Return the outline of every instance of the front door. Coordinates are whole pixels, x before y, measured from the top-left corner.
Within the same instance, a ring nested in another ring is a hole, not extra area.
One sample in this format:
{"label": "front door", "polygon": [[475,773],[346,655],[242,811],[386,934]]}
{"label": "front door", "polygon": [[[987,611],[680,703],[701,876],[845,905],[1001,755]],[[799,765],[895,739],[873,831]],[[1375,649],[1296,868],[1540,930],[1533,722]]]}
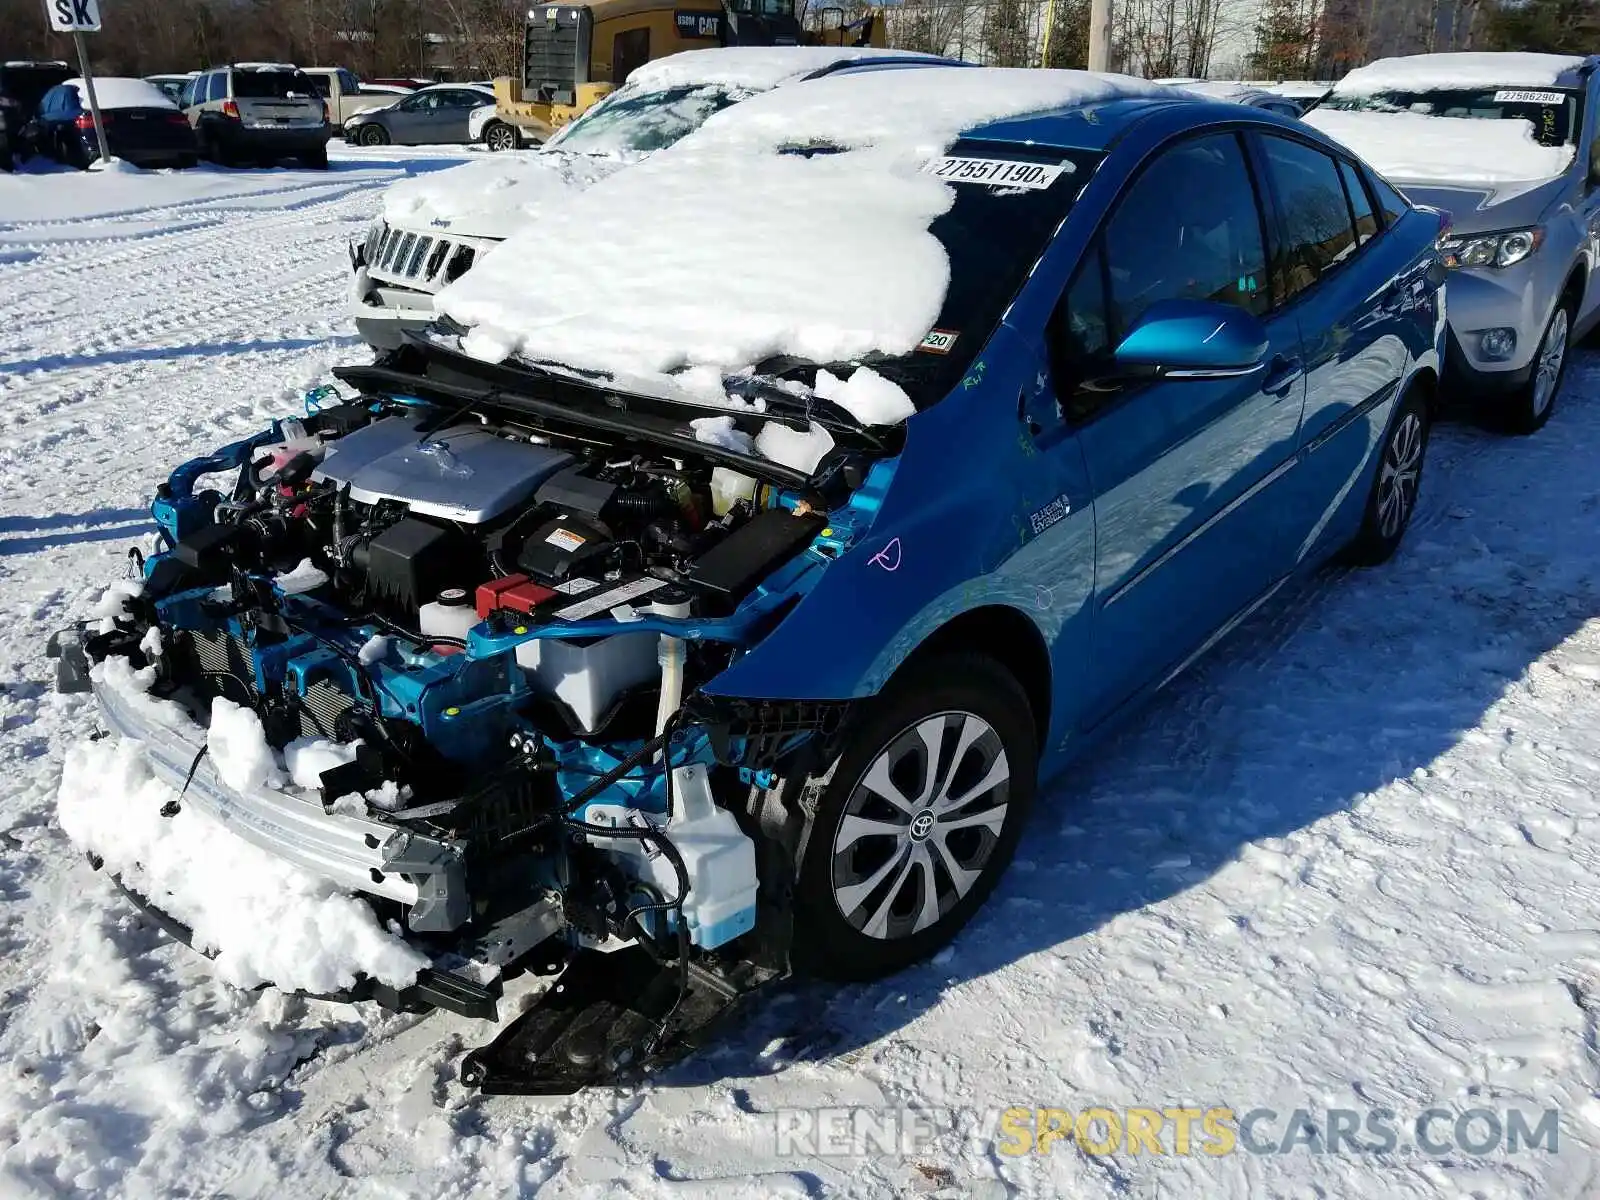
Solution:
{"label": "front door", "polygon": [[[1275,483],[1293,464],[1304,393],[1299,331],[1293,318],[1272,313],[1261,208],[1238,134],[1223,132],[1187,138],[1157,152],[1120,199],[1078,269],[1052,324],[1051,339],[1062,408],[1076,428],[1094,495],[1096,539],[1095,605],[1085,724],[1094,724],[1139,692],[1158,685],[1286,573],[1289,557]],[[1206,299],[1236,305],[1264,321],[1270,345],[1260,366],[1245,373],[1146,379],[1119,378],[1109,356],[1119,341],[1152,303],[1173,298]]]}

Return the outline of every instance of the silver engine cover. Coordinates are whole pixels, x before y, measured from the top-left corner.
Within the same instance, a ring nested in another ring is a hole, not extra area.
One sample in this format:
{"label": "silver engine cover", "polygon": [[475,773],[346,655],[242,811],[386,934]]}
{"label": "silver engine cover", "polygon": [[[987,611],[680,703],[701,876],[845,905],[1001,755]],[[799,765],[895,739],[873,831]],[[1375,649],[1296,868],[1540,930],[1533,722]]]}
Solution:
{"label": "silver engine cover", "polygon": [[327,444],[322,462],[311,478],[348,485],[350,498],[367,504],[386,499],[405,502],[414,513],[471,524],[489,521],[531,496],[544,481],[573,461],[571,455],[556,449],[505,439],[476,424],[458,424],[426,434],[418,432],[432,414],[388,417]]}

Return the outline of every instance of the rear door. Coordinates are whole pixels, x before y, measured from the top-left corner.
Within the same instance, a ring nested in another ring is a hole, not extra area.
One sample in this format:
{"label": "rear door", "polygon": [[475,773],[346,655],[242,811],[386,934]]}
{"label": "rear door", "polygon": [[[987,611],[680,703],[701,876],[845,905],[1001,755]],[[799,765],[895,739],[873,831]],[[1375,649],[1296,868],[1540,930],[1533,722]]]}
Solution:
{"label": "rear door", "polygon": [[1254,135],[1262,175],[1273,197],[1272,272],[1274,288],[1300,325],[1307,373],[1307,392],[1299,455],[1284,511],[1289,520],[1294,562],[1311,556],[1334,525],[1335,512],[1358,492],[1377,439],[1381,436],[1409,360],[1407,333],[1418,319],[1417,304],[1431,304],[1431,286],[1417,274],[1426,269],[1411,250],[1382,235],[1379,210],[1362,169],[1346,157],[1290,135],[1264,132]]}
{"label": "rear door", "polygon": [[[1285,576],[1288,559],[1278,484],[1294,462],[1304,389],[1298,324],[1273,306],[1268,279],[1263,214],[1240,134],[1210,132],[1184,138],[1155,153],[1119,198],[1070,284],[1052,327],[1059,399],[1078,434],[1095,499],[1095,607],[1085,715],[1091,725],[1142,691],[1160,684]],[[1143,312],[1159,300],[1206,299],[1238,306],[1264,322],[1270,344],[1259,369],[1209,377],[1118,378],[1110,353]]]}
{"label": "rear door", "polygon": [[320,126],[323,122],[323,102],[310,78],[298,71],[264,70],[233,70],[232,75],[232,96],[239,110],[239,119],[247,128],[270,129],[304,129]]}
{"label": "rear door", "polygon": [[429,141],[441,143],[464,143],[470,140],[468,127],[470,113],[477,107],[487,102],[481,94],[463,88],[442,90],[434,94],[439,97],[439,104],[427,131]]}

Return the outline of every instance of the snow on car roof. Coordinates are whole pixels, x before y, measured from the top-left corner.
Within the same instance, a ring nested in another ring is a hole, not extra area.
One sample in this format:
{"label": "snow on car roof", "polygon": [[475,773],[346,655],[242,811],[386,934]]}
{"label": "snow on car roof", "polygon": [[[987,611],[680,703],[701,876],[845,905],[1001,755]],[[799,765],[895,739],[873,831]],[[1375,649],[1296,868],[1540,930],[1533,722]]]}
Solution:
{"label": "snow on car roof", "polygon": [[685,51],[649,62],[633,70],[625,86],[642,90],[701,85],[719,85],[755,91],[770,89],[786,81],[850,59],[906,57],[927,59],[928,55],[910,51],[849,47],[790,47],[726,47]]}
{"label": "snow on car roof", "polygon": [[1565,73],[1577,69],[1586,61],[1580,57],[1524,52],[1458,52],[1386,58],[1350,72],[1334,88],[1335,95],[1370,95],[1392,91],[1415,91],[1498,87],[1550,87]]}
{"label": "snow on car roof", "polygon": [[1381,173],[1395,181],[1472,184],[1521,182],[1553,178],[1566,168],[1573,154],[1572,146],[1543,146],[1536,141],[1532,122],[1512,119],[1492,120],[1435,116],[1404,112],[1343,111],[1321,107],[1308,112],[1302,120],[1348,147]]}
{"label": "snow on car roof", "polygon": [[[96,100],[102,109],[155,108],[177,110],[176,104],[156,86],[145,79],[96,76],[94,80]],[[77,89],[84,106],[88,106],[87,86],[82,78],[71,78],[65,83]]]}
{"label": "snow on car roof", "polygon": [[[998,120],[1136,95],[1173,99],[1173,91],[1135,78],[1075,71],[931,68],[822,78],[781,88],[724,110],[674,146],[581,192],[554,198],[539,220],[517,232],[436,297],[436,309],[469,328],[462,342],[468,353],[493,361],[512,355],[637,378],[692,370],[698,389],[721,397],[720,378],[783,353],[819,363],[851,360],[875,351],[903,355],[916,347],[938,316],[949,281],[949,258],[929,227],[954,202],[951,188],[920,169],[967,131]],[[826,147],[834,153],[784,153],[807,146]]]}
{"label": "snow on car roof", "polygon": [[[495,237],[511,233],[555,196],[584,188],[623,165],[629,155],[610,161],[590,153],[578,161],[557,153],[499,157],[401,181],[384,192],[384,217],[394,222],[473,220],[474,224],[461,232]],[[648,93],[687,87],[721,87],[746,92],[766,91],[836,63],[879,58],[930,59],[930,55],[865,48],[811,47],[726,47],[681,52],[640,66],[609,99],[614,103]],[[559,136],[551,142],[551,151],[561,148]]]}

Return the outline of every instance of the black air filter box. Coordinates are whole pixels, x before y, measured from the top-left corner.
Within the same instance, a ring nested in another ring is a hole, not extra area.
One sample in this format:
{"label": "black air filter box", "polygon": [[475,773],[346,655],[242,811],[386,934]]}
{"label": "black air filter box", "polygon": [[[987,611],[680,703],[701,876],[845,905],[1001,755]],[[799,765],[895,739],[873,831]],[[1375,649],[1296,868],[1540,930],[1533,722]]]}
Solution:
{"label": "black air filter box", "polygon": [[368,542],[364,557],[358,553],[356,563],[366,569],[368,594],[377,606],[414,615],[421,604],[431,601],[444,589],[473,586],[482,570],[470,541],[454,530],[407,516],[389,527]]}

